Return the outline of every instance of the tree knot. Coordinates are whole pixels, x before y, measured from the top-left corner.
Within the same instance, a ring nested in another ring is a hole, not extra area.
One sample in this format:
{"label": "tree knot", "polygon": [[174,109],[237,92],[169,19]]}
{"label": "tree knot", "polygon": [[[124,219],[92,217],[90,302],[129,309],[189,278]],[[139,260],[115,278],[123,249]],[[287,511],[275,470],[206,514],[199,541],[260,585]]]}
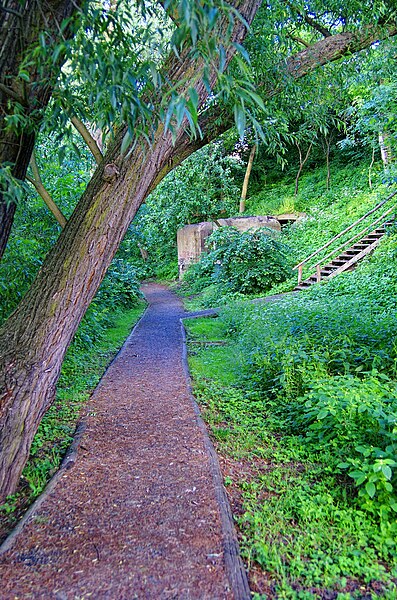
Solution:
{"label": "tree knot", "polygon": [[105,165],[103,173],[103,180],[107,182],[111,182],[113,181],[119,176],[120,172],[116,164],[114,163],[109,163]]}

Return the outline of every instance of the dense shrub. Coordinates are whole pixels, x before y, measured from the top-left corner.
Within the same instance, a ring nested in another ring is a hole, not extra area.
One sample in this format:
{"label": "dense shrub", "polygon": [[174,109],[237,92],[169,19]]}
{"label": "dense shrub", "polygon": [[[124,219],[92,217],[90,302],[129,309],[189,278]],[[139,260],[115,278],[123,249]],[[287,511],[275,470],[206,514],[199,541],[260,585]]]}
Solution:
{"label": "dense shrub", "polygon": [[98,292],[97,297],[97,301],[108,305],[129,307],[135,303],[137,299],[141,296],[139,290],[139,281],[137,277],[136,269],[128,262],[119,258],[115,258],[111,264]]}
{"label": "dense shrub", "polygon": [[190,268],[185,278],[186,282],[194,284],[196,289],[202,289],[211,284],[218,284],[218,295],[229,293],[239,293],[245,295],[263,293],[273,285],[282,282],[289,276],[291,272],[288,247],[274,238],[274,232],[264,227],[255,231],[251,230],[241,233],[233,227],[220,227],[209,238],[207,244],[210,252],[202,255],[200,262]]}
{"label": "dense shrub", "polygon": [[312,383],[308,392],[302,397],[298,398],[287,407],[291,429],[297,431],[304,431],[306,441],[320,451],[326,447],[332,451],[336,457],[343,461],[338,463],[337,467],[346,471],[360,489],[359,494],[365,508],[378,512],[386,518],[390,512],[397,512],[397,384],[375,371],[363,379],[351,376],[320,379]]}

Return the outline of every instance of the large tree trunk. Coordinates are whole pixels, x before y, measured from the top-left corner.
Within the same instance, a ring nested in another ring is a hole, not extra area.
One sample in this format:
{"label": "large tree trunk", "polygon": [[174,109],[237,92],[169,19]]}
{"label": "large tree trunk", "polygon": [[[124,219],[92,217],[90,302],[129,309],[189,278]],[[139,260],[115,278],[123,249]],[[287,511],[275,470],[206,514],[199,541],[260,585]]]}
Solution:
{"label": "large tree trunk", "polygon": [[[19,306],[0,331],[0,500],[14,491],[27,458],[32,439],[43,415],[53,401],[57,379],[65,352],[85,312],[97,290],[116,251],[136,211],[146,197],[169,171],[197,149],[216,137],[220,132],[230,126],[228,119],[214,126],[214,110],[212,116],[203,115],[199,118],[204,137],[194,140],[180,130],[174,145],[170,135],[164,133],[161,125],[156,132],[152,148],[145,153],[140,144],[124,160],[119,153],[124,131],[120,131],[113,145],[94,175],[76,209],[44,263],[31,287]],[[174,58],[170,63],[170,79],[181,79],[194,68],[189,61],[179,62]],[[258,7],[254,0],[245,0],[239,7],[246,20],[251,21]],[[236,32],[235,39],[241,41],[244,34],[241,25]],[[202,86],[198,91],[202,105],[207,93]],[[304,69],[296,70],[296,77],[304,76]]]}
{"label": "large tree trunk", "polygon": [[[21,180],[25,178],[34,144],[35,134],[49,100],[54,83],[59,73],[63,58],[62,52],[52,66],[40,71],[37,65],[28,67],[30,82],[17,77],[29,47],[38,45],[39,33],[44,30],[49,44],[51,39],[55,43],[60,36],[59,28],[62,21],[76,13],[81,0],[49,0],[44,3],[39,3],[34,0],[5,0],[0,6],[0,167],[5,164],[12,164],[12,176]],[[0,187],[0,260],[4,252],[13,222],[16,206],[15,200],[7,198],[6,189]],[[19,133],[6,127],[6,117],[13,113],[17,103],[23,110],[23,116],[32,120],[30,127]],[[64,38],[71,34],[72,26],[63,31]]]}
{"label": "large tree trunk", "polygon": [[[139,142],[126,160],[121,156],[120,149],[125,130],[120,130],[113,145],[94,175],[77,207],[45,261],[28,293],[0,331],[0,500],[14,491],[27,458],[32,440],[42,417],[54,399],[55,387],[65,353],[76,330],[99,286],[114,255],[136,211],[150,192],[172,168],[193,152],[205,140],[193,140],[181,130],[173,145],[171,133],[165,133],[161,124],[155,134],[152,147],[145,152]],[[174,56],[168,62],[167,74],[170,81],[179,81],[195,67],[188,58],[179,60]],[[251,21],[260,3],[256,0],[245,0],[238,6],[247,21]],[[239,22],[235,27],[234,40],[241,42],[246,28]],[[207,97],[206,87],[202,84],[196,86],[201,106]],[[229,49],[229,59],[234,51]]]}

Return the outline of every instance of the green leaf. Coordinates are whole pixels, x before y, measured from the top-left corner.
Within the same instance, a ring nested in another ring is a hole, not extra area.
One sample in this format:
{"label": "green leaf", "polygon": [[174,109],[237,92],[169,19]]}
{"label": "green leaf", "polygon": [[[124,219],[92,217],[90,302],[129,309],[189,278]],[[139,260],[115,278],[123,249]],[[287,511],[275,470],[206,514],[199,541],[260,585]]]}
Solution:
{"label": "green leaf", "polygon": [[30,82],[30,77],[28,72],[24,70],[20,70],[18,75],[20,79],[21,79],[27,82]]}
{"label": "green leaf", "polygon": [[253,100],[254,104],[258,105],[261,110],[264,111],[265,111],[265,106],[262,98],[255,92],[248,88],[246,88],[245,91],[251,98]]}
{"label": "green leaf", "polygon": [[390,480],[392,476],[392,472],[391,468],[387,465],[382,465],[382,469],[381,469],[383,474],[386,478],[386,479]]}
{"label": "green leaf", "polygon": [[236,42],[234,42],[233,45],[236,49],[246,61],[249,65],[250,63],[250,58],[248,53],[246,49],[240,44]]}
{"label": "green leaf", "polygon": [[244,109],[241,104],[235,104],[234,109],[234,117],[236,126],[239,136],[241,140],[244,138],[245,129],[246,125],[246,117]]}
{"label": "green leaf", "polygon": [[180,127],[181,124],[185,115],[186,106],[185,101],[182,97],[177,104],[176,103],[175,112],[177,120],[177,127]]}
{"label": "green leaf", "polygon": [[317,419],[321,420],[328,416],[329,414],[329,410],[327,409],[322,409],[317,415]]}
{"label": "green leaf", "polygon": [[66,47],[64,43],[60,43],[55,47],[52,58],[53,62],[56,63],[61,53],[64,52]]}
{"label": "green leaf", "polygon": [[122,140],[120,152],[123,157],[126,153],[132,142],[132,136],[129,130],[128,128]]}
{"label": "green leaf", "polygon": [[367,475],[362,471],[353,471],[347,474],[355,480],[357,485],[361,485],[367,478]]}
{"label": "green leaf", "polygon": [[373,498],[375,494],[376,490],[374,483],[370,482],[368,482],[365,487],[365,489],[370,498]]}
{"label": "green leaf", "polygon": [[360,446],[360,445],[355,447],[355,450],[360,453],[367,457],[371,454],[371,449],[365,446]]}
{"label": "green leaf", "polygon": [[191,99],[192,104],[195,108],[197,111],[198,101],[199,99],[198,94],[196,89],[192,87],[193,88],[189,88],[189,92],[188,90],[190,101]]}

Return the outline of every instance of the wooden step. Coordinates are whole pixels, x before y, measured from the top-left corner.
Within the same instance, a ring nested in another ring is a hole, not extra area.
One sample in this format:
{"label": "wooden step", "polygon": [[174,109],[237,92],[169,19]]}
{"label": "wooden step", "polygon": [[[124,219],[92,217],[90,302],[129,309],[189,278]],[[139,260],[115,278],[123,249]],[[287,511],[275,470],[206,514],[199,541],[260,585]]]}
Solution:
{"label": "wooden step", "polygon": [[[343,271],[352,270],[355,266],[357,262],[374,250],[385,233],[387,225],[394,225],[396,221],[389,221],[380,226],[375,229],[359,240],[350,247],[344,251],[330,262],[321,267],[320,273],[321,279],[328,279],[336,276]],[[311,275],[297,285],[293,291],[298,291],[303,290],[318,282],[317,273]]]}
{"label": "wooden step", "polygon": [[348,260],[357,254],[359,252],[352,251],[350,252],[346,251],[345,253],[341,254],[339,258],[346,260]]}

